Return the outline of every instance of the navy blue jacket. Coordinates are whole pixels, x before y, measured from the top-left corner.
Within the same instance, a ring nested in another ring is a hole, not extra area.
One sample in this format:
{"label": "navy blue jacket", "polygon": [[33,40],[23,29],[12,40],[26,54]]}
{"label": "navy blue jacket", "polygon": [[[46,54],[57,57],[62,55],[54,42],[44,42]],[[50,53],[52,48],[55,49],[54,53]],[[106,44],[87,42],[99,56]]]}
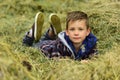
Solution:
{"label": "navy blue jacket", "polygon": [[76,53],[75,49],[71,41],[67,35],[66,36],[65,32],[62,32],[58,34],[58,38],[55,40],[47,40],[43,41],[39,48],[43,53],[44,55],[50,58],[55,57],[65,57],[67,56],[76,60],[79,60],[89,58],[91,55],[96,54],[97,54],[96,46],[97,38],[91,33],[89,34],[83,42],[78,52]]}

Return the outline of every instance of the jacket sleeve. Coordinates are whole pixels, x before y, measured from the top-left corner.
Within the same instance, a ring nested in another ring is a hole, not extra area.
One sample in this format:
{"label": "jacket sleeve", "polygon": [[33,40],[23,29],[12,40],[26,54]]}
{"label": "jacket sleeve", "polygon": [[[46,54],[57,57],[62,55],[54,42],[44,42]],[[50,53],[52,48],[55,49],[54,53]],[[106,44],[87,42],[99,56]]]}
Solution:
{"label": "jacket sleeve", "polygon": [[50,58],[53,57],[60,57],[61,56],[58,50],[57,49],[57,44],[56,40],[49,40],[51,41],[47,40],[49,41],[45,41],[40,45],[40,49],[44,55]]}
{"label": "jacket sleeve", "polygon": [[97,55],[98,53],[97,49],[97,45],[95,43],[95,47],[94,45],[93,47],[89,52],[84,54],[82,57],[82,59],[88,59],[92,58],[92,57]]}
{"label": "jacket sleeve", "polygon": [[97,45],[97,43],[91,50],[89,54],[89,58],[90,58],[97,55],[98,54]]}
{"label": "jacket sleeve", "polygon": [[42,41],[44,42],[40,45],[40,49],[44,55],[50,58],[55,57],[59,57],[60,58],[64,57],[71,56],[71,54],[69,50],[62,42],[59,38],[55,40],[52,40],[48,41],[50,40],[46,41]]}

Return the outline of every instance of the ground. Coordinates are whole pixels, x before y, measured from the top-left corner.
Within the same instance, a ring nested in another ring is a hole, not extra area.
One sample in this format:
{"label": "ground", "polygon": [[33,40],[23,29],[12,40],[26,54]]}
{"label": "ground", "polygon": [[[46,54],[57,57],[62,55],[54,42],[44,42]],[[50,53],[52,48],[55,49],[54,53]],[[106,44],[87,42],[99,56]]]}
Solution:
{"label": "ground", "polygon": [[[120,62],[120,57],[119,53],[120,51],[119,47],[120,41],[120,1],[108,0],[76,0],[12,0],[0,0],[0,80],[120,80],[120,65],[119,60]],[[43,34],[48,27],[49,27],[48,18],[49,14],[52,13],[57,13],[59,17],[60,15],[62,27],[63,31],[65,28],[65,17],[67,12],[69,11],[73,11],[74,10],[80,10],[85,12],[89,15],[90,21],[90,26],[92,30],[93,33],[97,36],[98,40],[98,45],[99,55],[96,57],[94,57],[90,60],[87,63],[73,60],[67,58],[65,59],[60,59],[52,60],[48,59],[42,55],[40,51],[31,47],[28,47],[22,46],[22,39],[26,31],[29,30],[34,21],[35,14],[40,11],[44,13],[46,16],[45,15],[45,20],[43,32]]]}

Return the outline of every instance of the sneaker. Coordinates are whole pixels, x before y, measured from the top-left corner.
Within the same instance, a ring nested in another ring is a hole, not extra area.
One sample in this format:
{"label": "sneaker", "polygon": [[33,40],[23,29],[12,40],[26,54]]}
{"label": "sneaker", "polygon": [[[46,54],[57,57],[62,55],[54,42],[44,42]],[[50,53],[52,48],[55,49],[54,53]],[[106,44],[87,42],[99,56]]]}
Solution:
{"label": "sneaker", "polygon": [[60,19],[56,14],[52,13],[49,17],[49,21],[51,26],[55,28],[54,29],[55,34],[57,34],[61,32],[62,30],[61,26]]}
{"label": "sneaker", "polygon": [[44,21],[44,16],[42,12],[38,12],[35,17],[35,21],[34,30],[34,36],[35,42],[39,41],[39,40],[41,37],[42,33],[42,29]]}

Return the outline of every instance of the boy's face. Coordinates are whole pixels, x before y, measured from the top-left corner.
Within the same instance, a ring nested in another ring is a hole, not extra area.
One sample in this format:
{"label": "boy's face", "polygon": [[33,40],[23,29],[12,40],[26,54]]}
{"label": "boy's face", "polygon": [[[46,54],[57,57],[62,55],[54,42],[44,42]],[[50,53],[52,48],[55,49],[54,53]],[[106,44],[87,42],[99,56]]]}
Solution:
{"label": "boy's face", "polygon": [[87,36],[89,35],[90,31],[90,29],[87,29],[86,22],[86,20],[78,20],[74,21],[70,21],[68,24],[68,29],[66,31],[67,36],[68,35],[70,39],[73,43],[74,44],[81,44],[84,40],[86,37]]}

